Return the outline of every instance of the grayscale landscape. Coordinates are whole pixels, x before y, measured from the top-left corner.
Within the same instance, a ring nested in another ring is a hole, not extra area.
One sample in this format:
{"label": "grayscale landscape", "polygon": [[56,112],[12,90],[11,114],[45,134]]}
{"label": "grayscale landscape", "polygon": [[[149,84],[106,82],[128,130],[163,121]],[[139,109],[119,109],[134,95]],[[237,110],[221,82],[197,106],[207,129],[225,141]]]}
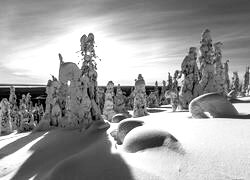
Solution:
{"label": "grayscale landscape", "polygon": [[74,0],[70,1],[62,0],[15,0],[0,2],[0,176],[0,180],[112,180],[204,180],[250,180],[250,60],[250,23],[250,3],[245,0],[197,1],[151,0]]}

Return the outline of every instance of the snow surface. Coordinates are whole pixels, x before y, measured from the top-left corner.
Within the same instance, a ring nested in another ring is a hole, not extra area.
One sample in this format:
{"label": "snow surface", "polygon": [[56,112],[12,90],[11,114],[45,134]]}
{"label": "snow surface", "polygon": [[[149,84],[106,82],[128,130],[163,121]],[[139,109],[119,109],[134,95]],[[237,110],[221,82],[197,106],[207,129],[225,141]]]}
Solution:
{"label": "snow surface", "polygon": [[[29,179],[123,179],[139,179],[143,180],[148,179],[188,179],[192,180],[215,179],[250,179],[250,119],[192,119],[190,112],[171,112],[171,107],[166,106],[156,109],[149,109],[150,115],[144,117],[136,118],[145,121],[145,127],[162,129],[170,133],[176,137],[182,145],[185,152],[184,154],[179,154],[162,147],[148,149],[137,153],[127,153],[123,151],[121,147],[115,148],[115,143],[113,139],[109,134],[113,129],[117,127],[117,124],[111,124],[111,128],[106,131],[98,131],[93,128],[81,133],[77,130],[55,129],[48,132],[26,133],[17,134],[13,133],[9,135],[0,137],[0,179],[12,179],[16,180]],[[243,114],[250,113],[250,103],[236,103],[235,106],[238,111]]]}

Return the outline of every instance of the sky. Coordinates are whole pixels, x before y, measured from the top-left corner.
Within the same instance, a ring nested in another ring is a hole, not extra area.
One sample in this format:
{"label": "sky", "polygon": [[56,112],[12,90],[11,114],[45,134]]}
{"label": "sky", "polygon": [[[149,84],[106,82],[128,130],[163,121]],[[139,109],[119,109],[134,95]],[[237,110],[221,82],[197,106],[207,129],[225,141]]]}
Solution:
{"label": "sky", "polygon": [[172,73],[179,68],[190,47],[194,46],[199,48],[202,30],[209,28],[214,42],[221,41],[223,45],[223,63],[228,59],[230,72],[238,71],[241,79],[246,68],[250,63],[250,0],[211,0],[207,1],[197,0],[98,0],[0,0],[0,83],[46,84],[51,74],[58,76],[59,66],[58,53],[61,53],[65,61],[79,63],[80,57],[76,52],[80,50],[80,38],[83,34],[94,33],[96,45],[96,52],[102,61],[97,61],[98,73],[98,85],[106,85],[110,79],[116,84],[127,85],[132,85],[140,72],[143,76],[147,85],[153,85],[156,80],[161,84],[162,80],[167,80],[168,72]]}

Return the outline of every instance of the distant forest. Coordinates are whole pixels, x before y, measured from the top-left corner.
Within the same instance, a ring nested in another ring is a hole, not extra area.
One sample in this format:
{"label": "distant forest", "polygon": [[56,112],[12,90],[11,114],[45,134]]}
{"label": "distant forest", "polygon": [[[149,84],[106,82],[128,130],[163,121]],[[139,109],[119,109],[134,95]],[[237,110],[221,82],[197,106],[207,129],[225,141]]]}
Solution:
{"label": "distant forest", "polygon": [[[32,85],[14,85],[15,89],[15,93],[17,97],[18,100],[21,99],[22,94],[25,94],[30,93],[32,97],[32,100],[33,102],[38,100],[45,101],[46,96],[46,86]],[[0,84],[0,100],[3,98],[9,98],[10,88],[10,84],[9,86]],[[134,86],[121,86],[121,88],[124,93],[124,95],[129,96],[131,92],[131,88]],[[155,86],[146,86],[146,92],[148,96],[150,92],[154,90]],[[99,86],[99,87],[105,89],[106,91],[106,87],[104,86]],[[115,85],[114,90],[116,93],[116,87]],[[161,87],[159,87],[159,91],[161,91]],[[19,101],[18,102],[19,104]]]}

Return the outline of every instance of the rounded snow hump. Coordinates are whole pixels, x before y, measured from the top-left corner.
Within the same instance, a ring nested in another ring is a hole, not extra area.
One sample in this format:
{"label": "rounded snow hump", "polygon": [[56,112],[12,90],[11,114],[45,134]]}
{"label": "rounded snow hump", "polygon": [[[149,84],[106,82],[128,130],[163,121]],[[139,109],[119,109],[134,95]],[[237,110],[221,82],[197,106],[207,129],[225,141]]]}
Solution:
{"label": "rounded snow hump", "polygon": [[227,99],[227,98],[217,93],[209,93],[199,96],[191,101],[189,105],[189,110],[192,115],[193,118],[207,118],[211,117],[216,118],[231,118],[239,115],[238,111],[236,109]]}
{"label": "rounded snow hump", "polygon": [[112,132],[111,133],[111,137],[112,135],[115,140],[116,140],[118,145],[121,145],[122,144],[125,137],[130,131],[139,126],[143,126],[144,124],[144,122],[139,120],[133,119],[124,119],[126,120],[122,120],[119,124],[116,130]]}
{"label": "rounded snow hump", "polygon": [[133,153],[150,148],[161,147],[165,147],[175,152],[183,152],[181,145],[177,139],[171,134],[165,131],[157,129],[153,129],[148,127],[138,127],[134,129],[129,133],[128,133],[124,140],[123,144],[123,148],[126,152]]}

